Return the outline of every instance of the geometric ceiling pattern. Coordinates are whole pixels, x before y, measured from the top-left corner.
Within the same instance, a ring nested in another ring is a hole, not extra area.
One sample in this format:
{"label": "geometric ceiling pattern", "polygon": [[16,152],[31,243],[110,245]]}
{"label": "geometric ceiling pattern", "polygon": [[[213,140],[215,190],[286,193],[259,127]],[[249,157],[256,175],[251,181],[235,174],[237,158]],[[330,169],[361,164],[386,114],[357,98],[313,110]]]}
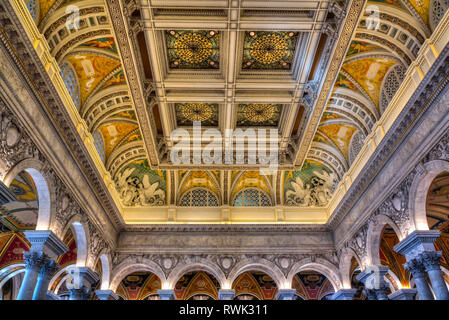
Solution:
{"label": "geometric ceiling pattern", "polygon": [[[100,157],[116,183],[116,188],[124,207],[167,206],[245,206],[252,203],[267,206],[323,207],[327,205],[339,181],[349,169],[401,83],[408,67],[414,61],[421,46],[434,29],[446,4],[436,0],[378,0],[368,1],[350,39],[339,70],[332,81],[327,102],[319,111],[317,99],[327,75],[327,67],[331,62],[331,53],[336,44],[338,27],[349,18],[340,9],[347,4],[327,1],[316,2],[315,8],[263,8],[256,10],[238,8],[230,10],[241,18],[227,28],[220,22],[228,19],[227,10],[196,8],[190,3],[183,11],[150,4],[148,11],[153,20],[151,27],[144,29],[143,9],[129,4],[127,20],[133,56],[122,56],[126,48],[117,40],[106,2],[102,0],[85,2],[46,0],[24,0],[40,32],[45,36],[52,54],[61,68],[61,75],[79,113],[86,123]],[[216,165],[174,166],[169,155],[174,143],[169,134],[179,127],[191,132],[193,124],[198,122],[203,126],[203,131],[213,128],[224,134],[227,129],[268,128],[278,132],[281,167],[276,173],[263,174],[255,167]],[[78,20],[72,22],[66,10],[72,4],[77,5]],[[319,113],[320,119],[314,127],[311,120],[315,111]],[[176,22],[179,17],[190,22],[186,28]],[[312,131],[310,143],[305,143],[304,132]],[[137,81],[128,77],[135,72]],[[301,150],[305,150],[305,157],[300,159]],[[275,27],[282,21],[282,31]],[[135,70],[129,68],[131,62]]]}

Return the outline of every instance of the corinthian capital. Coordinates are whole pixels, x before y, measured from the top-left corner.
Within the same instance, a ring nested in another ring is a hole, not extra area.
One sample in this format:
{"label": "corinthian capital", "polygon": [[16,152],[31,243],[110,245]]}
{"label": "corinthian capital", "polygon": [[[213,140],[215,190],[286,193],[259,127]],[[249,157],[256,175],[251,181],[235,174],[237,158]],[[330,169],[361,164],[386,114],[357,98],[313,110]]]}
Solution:
{"label": "corinthian capital", "polygon": [[418,258],[422,263],[427,271],[436,270],[440,270],[440,261],[442,256],[442,252],[438,251],[428,251],[420,253]]}
{"label": "corinthian capital", "polygon": [[23,255],[25,261],[26,269],[30,269],[36,271],[36,272],[40,270],[43,264],[45,264],[48,260],[48,258],[44,253],[40,252],[24,252]]}
{"label": "corinthian capital", "polygon": [[53,276],[56,271],[58,270],[59,266],[54,260],[49,260],[44,263],[43,263],[39,276],[46,279],[50,280]]}
{"label": "corinthian capital", "polygon": [[405,268],[407,270],[412,274],[414,278],[418,277],[424,274],[425,272],[425,268],[422,262],[418,259],[411,259],[411,260],[407,262],[403,265]]}

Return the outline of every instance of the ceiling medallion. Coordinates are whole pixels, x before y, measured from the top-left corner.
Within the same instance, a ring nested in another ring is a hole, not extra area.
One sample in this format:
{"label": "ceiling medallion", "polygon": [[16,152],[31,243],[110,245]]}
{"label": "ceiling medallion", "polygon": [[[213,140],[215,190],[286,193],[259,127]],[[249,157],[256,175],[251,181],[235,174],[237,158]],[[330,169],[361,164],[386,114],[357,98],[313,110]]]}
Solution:
{"label": "ceiling medallion", "polygon": [[266,34],[261,37],[256,39],[252,44],[250,52],[253,57],[258,61],[263,64],[270,64],[275,63],[279,61],[286,55],[288,48],[288,43],[284,38],[277,34]]}
{"label": "ceiling medallion", "polygon": [[193,64],[200,63],[207,59],[212,52],[212,45],[209,41],[208,38],[203,35],[196,33],[188,33],[183,35],[175,41],[175,50],[181,59],[185,61]]}
{"label": "ceiling medallion", "polygon": [[166,37],[169,63],[172,68],[185,69],[214,69],[219,67],[219,33],[215,31],[178,31],[172,30],[167,32],[166,33]]}
{"label": "ceiling medallion", "polygon": [[292,65],[298,34],[294,32],[252,32],[245,32],[244,47],[242,65],[242,69],[290,69],[291,65]]}
{"label": "ceiling medallion", "polygon": [[257,122],[261,123],[266,121],[270,119],[274,116],[275,112],[275,110],[274,106],[267,104],[255,104],[251,105],[248,105],[244,110],[244,114],[246,118],[247,119],[253,122]]}
{"label": "ceiling medallion", "polygon": [[188,103],[182,107],[182,115],[187,119],[193,122],[194,121],[205,121],[211,118],[213,114],[213,112],[212,108],[208,105],[201,103],[200,104],[194,103]]}

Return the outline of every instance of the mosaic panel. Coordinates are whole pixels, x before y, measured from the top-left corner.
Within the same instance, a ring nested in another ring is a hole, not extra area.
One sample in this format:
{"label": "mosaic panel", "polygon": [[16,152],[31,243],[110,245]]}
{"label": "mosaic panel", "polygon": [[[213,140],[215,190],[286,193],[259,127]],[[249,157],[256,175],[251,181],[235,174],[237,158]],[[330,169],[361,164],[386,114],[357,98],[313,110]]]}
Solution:
{"label": "mosaic panel", "polygon": [[237,122],[237,126],[271,126],[275,127],[279,125],[280,114],[283,107],[279,105],[267,104],[240,104],[238,107]]}
{"label": "mosaic panel", "polygon": [[249,31],[251,32],[245,32],[244,39],[242,65],[242,69],[247,70],[253,70],[257,69],[268,70],[290,70],[292,65],[297,41],[298,37],[298,33],[294,32],[267,32],[263,31],[259,32]]}
{"label": "mosaic panel", "polygon": [[171,30],[165,32],[165,36],[169,67],[173,69],[219,69],[219,52],[220,32],[211,30],[209,31],[189,31]]}
{"label": "mosaic panel", "polygon": [[196,103],[176,103],[175,106],[176,117],[178,126],[192,126],[194,121],[200,121],[202,126],[217,126],[219,118],[218,109],[218,104]]}

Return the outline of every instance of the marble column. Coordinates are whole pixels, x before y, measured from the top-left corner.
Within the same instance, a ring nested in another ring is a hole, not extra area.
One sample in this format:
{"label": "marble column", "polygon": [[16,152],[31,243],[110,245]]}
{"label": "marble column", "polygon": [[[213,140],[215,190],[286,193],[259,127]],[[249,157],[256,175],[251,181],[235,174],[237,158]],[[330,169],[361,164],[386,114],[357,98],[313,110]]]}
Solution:
{"label": "marble column", "polygon": [[56,261],[50,260],[43,264],[41,268],[35,290],[33,296],[33,300],[46,300],[47,298],[47,293],[50,281],[53,276],[58,269],[59,265],[55,262]]}
{"label": "marble column", "polygon": [[159,295],[161,300],[175,300],[175,297],[174,290],[170,289],[162,289],[158,290],[158,292]]}
{"label": "marble column", "polygon": [[416,289],[410,289],[404,288],[396,291],[388,296],[390,300],[414,300],[416,295],[417,291]]}
{"label": "marble column", "polygon": [[294,289],[279,289],[277,294],[276,296],[276,300],[294,300],[295,298],[296,290]]}
{"label": "marble column", "polygon": [[87,267],[77,267],[70,270],[70,274],[72,277],[71,282],[67,284],[70,294],[69,300],[89,300],[92,295],[92,288],[99,280],[99,275],[94,271]]}
{"label": "marble column", "polygon": [[449,293],[441,273],[440,261],[442,253],[435,250],[434,243],[440,236],[440,232],[436,230],[427,230],[423,231],[415,230],[403,240],[394,247],[395,251],[405,256],[407,261],[404,265],[412,274],[417,287],[419,300],[433,300],[433,296],[431,292],[427,281],[426,272],[428,273],[436,299],[439,300],[449,300]]}
{"label": "marble column", "polygon": [[388,300],[388,295],[387,293],[388,285],[385,280],[385,274],[388,272],[389,268],[385,266],[381,265],[375,265],[366,267],[364,271],[357,275],[357,280],[363,282],[365,289],[366,294],[369,300]]}
{"label": "marble column", "polygon": [[117,300],[119,299],[117,294],[111,290],[95,290],[95,293],[99,300]]}
{"label": "marble column", "polygon": [[409,271],[412,275],[414,281],[416,285],[419,300],[434,300],[434,297],[429,286],[424,266],[421,262],[416,259],[411,259],[404,264],[405,269]]}
{"label": "marble column", "polygon": [[233,300],[235,296],[235,290],[227,289],[222,289],[218,291],[219,299],[220,300]]}
{"label": "marble column", "polygon": [[354,294],[358,291],[355,289],[341,289],[332,295],[332,300],[352,300],[354,296]]}
{"label": "marble column", "polygon": [[35,252],[26,252],[23,254],[25,262],[25,269],[26,269],[24,278],[17,297],[17,300],[32,300],[35,288],[42,265],[47,261],[46,257],[43,253]]}
{"label": "marble column", "polygon": [[449,300],[449,292],[443,277],[440,265],[440,261],[442,256],[442,252],[438,251],[434,251],[432,252],[424,252],[419,255],[428,274],[430,279],[435,296],[437,300]]}
{"label": "marble column", "polygon": [[[67,246],[51,231],[48,230],[44,231],[28,231],[24,232],[27,239],[31,244],[30,252],[24,252],[24,257],[26,265],[26,269],[25,276],[18,295],[17,300],[29,300],[33,299],[41,268],[46,265],[57,260],[57,258],[68,250]],[[46,295],[41,295],[37,295],[43,299],[46,299]],[[43,292],[42,286],[39,287],[39,292]],[[49,288],[45,288],[46,291]]]}

